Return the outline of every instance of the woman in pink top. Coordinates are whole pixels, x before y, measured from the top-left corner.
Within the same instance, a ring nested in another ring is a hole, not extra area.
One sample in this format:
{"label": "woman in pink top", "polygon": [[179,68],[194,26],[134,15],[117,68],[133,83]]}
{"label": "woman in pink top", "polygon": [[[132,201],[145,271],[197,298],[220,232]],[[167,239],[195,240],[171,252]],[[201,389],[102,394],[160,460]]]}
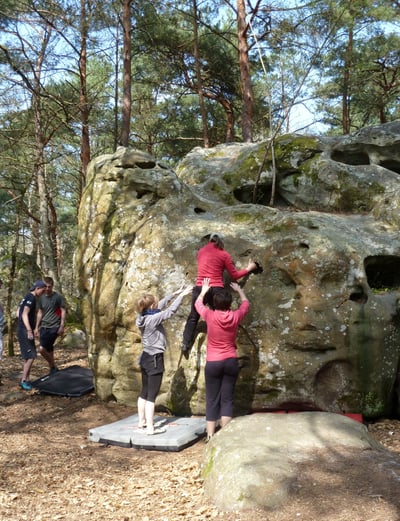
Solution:
{"label": "woman in pink top", "polygon": [[196,327],[200,317],[195,307],[195,303],[200,293],[204,278],[209,278],[209,290],[204,296],[204,303],[213,308],[213,296],[224,289],[224,284],[223,275],[225,270],[227,271],[232,280],[236,281],[258,268],[257,264],[250,259],[245,269],[237,270],[229,253],[224,248],[222,236],[216,233],[212,233],[207,244],[199,250],[197,255],[198,267],[196,284],[193,290],[191,311],[187,319],[183,334],[183,341],[181,349],[183,352],[187,352],[193,343]]}
{"label": "woman in pink top", "polygon": [[249,302],[239,284],[234,282],[230,284],[231,288],[238,293],[241,299],[240,307],[236,310],[231,310],[232,296],[230,290],[223,290],[215,294],[213,302],[215,309],[210,309],[204,305],[203,298],[210,288],[210,279],[206,277],[203,281],[201,291],[195,303],[195,307],[202,319],[206,320],[207,328],[207,349],[205,371],[206,397],[206,411],[207,441],[215,434],[216,423],[219,419],[222,428],[233,418],[233,402],[234,390],[239,371],[236,346],[236,337],[239,324],[249,310]]}

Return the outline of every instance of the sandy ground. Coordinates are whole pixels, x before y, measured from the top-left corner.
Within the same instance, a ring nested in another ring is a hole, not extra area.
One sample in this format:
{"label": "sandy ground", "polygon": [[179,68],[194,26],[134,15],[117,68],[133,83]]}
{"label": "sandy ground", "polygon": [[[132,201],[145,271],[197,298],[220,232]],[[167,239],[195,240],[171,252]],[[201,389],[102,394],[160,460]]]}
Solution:
{"label": "sandy ground", "polygon": [[[78,521],[168,521],[185,519],[196,520],[257,521],[400,521],[400,420],[383,419],[368,426],[371,433],[387,450],[381,452],[367,451],[363,453],[316,454],[315,462],[302,465],[299,469],[299,477],[290,493],[289,501],[282,507],[274,511],[223,512],[217,510],[203,493],[201,466],[204,444],[203,440],[179,452],[146,451],[99,444],[88,441],[88,429],[127,417],[137,411],[117,404],[100,402],[93,392],[80,398],[57,397],[21,391],[18,386],[21,369],[19,356],[12,357],[4,356],[0,366],[2,384],[0,390],[0,521],[53,521],[57,520]],[[72,364],[87,365],[85,349],[69,351],[60,347],[55,352],[61,368]],[[46,363],[39,357],[33,365],[32,379],[46,374]]]}

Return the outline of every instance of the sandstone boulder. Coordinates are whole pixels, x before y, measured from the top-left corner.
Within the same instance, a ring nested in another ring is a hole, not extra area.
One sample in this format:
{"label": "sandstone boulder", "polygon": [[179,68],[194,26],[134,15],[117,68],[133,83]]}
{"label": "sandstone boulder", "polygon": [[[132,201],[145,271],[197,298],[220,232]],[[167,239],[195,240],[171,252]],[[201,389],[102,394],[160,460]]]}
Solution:
{"label": "sandstone boulder", "polygon": [[275,509],[285,504],[296,489],[304,486],[307,478],[301,474],[300,465],[320,461],[334,461],[338,456],[343,457],[347,450],[351,450],[350,461],[365,451],[380,451],[385,450],[369,436],[367,429],[363,424],[341,415],[316,412],[305,412],[294,414],[257,414],[236,418],[213,437],[206,447],[202,469],[205,493],[220,510],[229,511],[253,509]]}
{"label": "sandstone boulder", "polygon": [[[140,334],[135,325],[134,300],[142,290],[164,296],[184,283],[194,283],[196,271],[196,253],[209,231],[220,231],[238,267],[244,267],[250,257],[258,259],[265,269],[261,275],[251,275],[242,281],[252,305],[238,336],[238,352],[242,367],[236,394],[237,413],[273,409],[314,409],[335,412],[360,412],[369,418],[400,413],[399,390],[400,327],[399,316],[400,259],[399,218],[400,185],[398,144],[400,136],[399,121],[347,137],[325,138],[292,135],[282,136],[272,143],[222,145],[213,149],[194,149],[174,171],[143,152],[121,148],[115,153],[92,160],[79,212],[79,232],[75,266],[81,294],[91,367],[94,371],[96,392],[100,397],[134,405],[141,382],[137,360],[141,350]],[[177,314],[166,323],[168,342],[165,377],[157,405],[176,414],[204,414],[204,386],[203,373],[206,338],[204,324],[200,322],[194,346],[187,360],[180,356],[181,336],[191,300],[187,296]]]}

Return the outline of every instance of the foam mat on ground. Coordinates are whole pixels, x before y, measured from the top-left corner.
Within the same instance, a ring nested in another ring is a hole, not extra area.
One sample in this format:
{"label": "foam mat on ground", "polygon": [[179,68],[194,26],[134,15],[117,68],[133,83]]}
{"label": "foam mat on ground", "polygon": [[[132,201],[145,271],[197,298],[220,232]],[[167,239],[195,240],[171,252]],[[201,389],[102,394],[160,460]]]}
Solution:
{"label": "foam mat on ground", "polygon": [[165,417],[157,416],[154,421],[156,426],[161,424],[166,429],[165,433],[153,435],[147,435],[146,430],[138,428],[138,415],[136,414],[110,424],[90,429],[89,432],[89,440],[95,442],[111,445],[117,445],[129,448],[133,448],[164,451],[179,451],[193,444],[201,438],[205,436],[206,430],[206,422],[204,418],[174,417]]}
{"label": "foam mat on ground", "polygon": [[76,365],[72,365],[54,373],[48,374],[32,382],[32,386],[42,393],[70,397],[78,397],[90,392],[94,389],[93,378],[93,374],[90,369]]}

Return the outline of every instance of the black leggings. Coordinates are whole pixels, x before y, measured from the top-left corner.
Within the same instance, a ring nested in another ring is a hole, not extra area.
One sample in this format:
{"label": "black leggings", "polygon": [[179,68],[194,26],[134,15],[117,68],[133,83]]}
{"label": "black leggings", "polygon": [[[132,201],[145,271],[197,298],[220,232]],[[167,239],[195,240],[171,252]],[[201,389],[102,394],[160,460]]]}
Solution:
{"label": "black leggings", "polygon": [[151,355],[144,351],[141,356],[140,362],[142,379],[142,388],[140,393],[140,397],[145,400],[152,402],[155,402],[156,398],[161,386],[164,369],[164,357],[162,353]]}
{"label": "black leggings", "polygon": [[146,371],[142,368],[141,372],[142,376],[142,388],[140,393],[140,397],[145,400],[151,402],[155,402],[157,396],[161,386],[162,381],[163,373],[152,375],[148,375]]}
{"label": "black leggings", "polygon": [[[200,316],[197,312],[195,306],[195,302],[202,290],[202,286],[195,286],[192,292],[192,297],[191,310],[186,322],[183,334],[183,342],[186,346],[191,347],[195,337],[195,332]],[[225,288],[219,287],[211,287],[205,295],[203,299],[203,303],[213,309],[213,298],[216,293],[221,291]]]}
{"label": "black leggings", "polygon": [[238,358],[231,358],[220,361],[207,362],[205,368],[206,398],[206,421],[216,421],[222,416],[233,417],[233,404],[234,390],[239,371]]}

